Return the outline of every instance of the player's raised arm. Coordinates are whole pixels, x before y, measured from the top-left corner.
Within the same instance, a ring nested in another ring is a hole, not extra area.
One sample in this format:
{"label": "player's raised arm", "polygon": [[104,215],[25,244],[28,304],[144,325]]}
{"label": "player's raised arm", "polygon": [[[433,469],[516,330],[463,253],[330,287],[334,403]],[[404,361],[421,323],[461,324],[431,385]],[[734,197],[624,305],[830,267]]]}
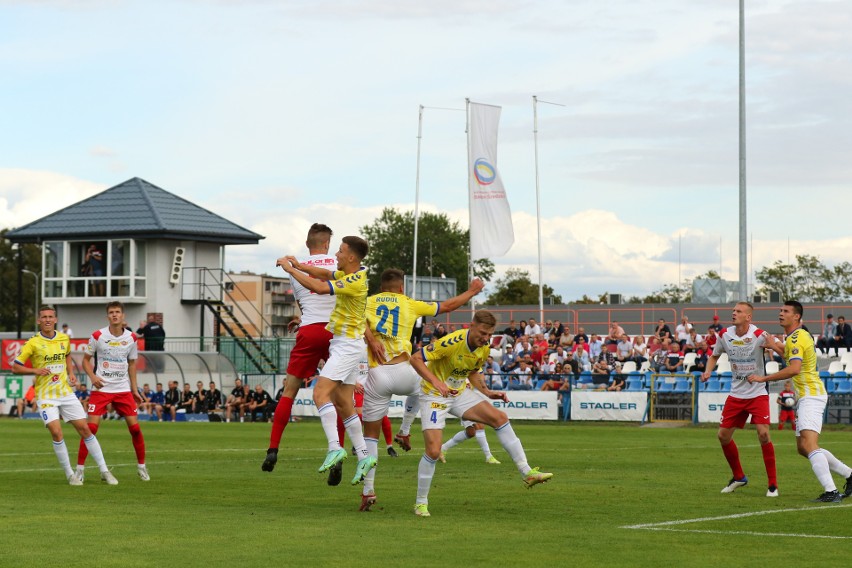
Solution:
{"label": "player's raised arm", "polygon": [[[331,291],[327,282],[310,276],[296,267],[299,266],[305,268],[314,268],[307,265],[301,264],[294,257],[288,256],[278,259],[276,265],[279,266],[300,284],[309,290],[318,294],[330,294]],[[332,273],[326,270],[325,272],[332,276]]]}
{"label": "player's raised arm", "polygon": [[476,278],[471,281],[468,290],[456,296],[445,301],[441,302],[438,313],[445,313],[454,311],[469,301],[483,290],[484,284],[481,279]]}
{"label": "player's raised arm", "polygon": [[297,270],[306,273],[311,276],[323,280],[332,280],[334,277],[332,271],[319,267],[308,264],[300,263],[296,257],[291,255],[286,256],[278,259],[276,266],[280,266],[284,267],[284,264],[289,264]]}

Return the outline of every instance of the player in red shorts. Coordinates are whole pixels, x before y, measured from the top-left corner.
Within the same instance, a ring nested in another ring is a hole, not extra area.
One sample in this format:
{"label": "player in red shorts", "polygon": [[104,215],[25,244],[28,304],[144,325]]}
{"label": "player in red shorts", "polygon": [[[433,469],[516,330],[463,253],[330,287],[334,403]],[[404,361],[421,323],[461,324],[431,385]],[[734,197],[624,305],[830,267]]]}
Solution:
{"label": "player in red shorts", "polygon": [[[295,346],[290,355],[284,387],[284,391],[276,406],[267,453],[262,465],[262,470],[272,472],[276,464],[278,451],[283,432],[290,420],[294,399],[303,383],[303,379],[309,378],[315,374],[320,360],[329,360],[329,343],[333,335],[326,328],[331,312],[335,305],[336,299],[334,295],[323,295],[314,293],[298,283],[294,277],[290,279],[293,292],[302,313],[297,333]],[[314,223],[309,230],[306,241],[310,256],[300,262],[307,265],[315,266],[334,271],[337,266],[337,258],[328,254],[332,230],[326,225]],[[339,485],[342,467],[337,467],[330,470],[329,485]]]}
{"label": "player in red shorts", "polygon": [[751,384],[747,379],[751,375],[765,376],[764,349],[771,349],[779,353],[783,351],[773,336],[752,324],[753,306],[746,302],[739,302],[733,307],[733,325],[721,331],[714,346],[712,355],[708,359],[702,381],[709,379],[722,353],[728,353],[733,379],[730,393],[725,402],[718,437],[724,454],[732,472],[732,478],[721,492],[730,493],[748,483],[748,479],[744,473],[739,458],[738,449],[733,439],[735,429],[743,429],[749,416],[756,427],[768,480],[767,497],[778,497],[775,451],[769,433],[770,418],[768,389],[764,383]]}
{"label": "player in red shorts", "polygon": [[[94,433],[98,432],[100,417],[107,412],[109,404],[125,421],[129,430],[137,458],[139,479],[149,482],[150,478],[145,463],[145,443],[138,420],[137,411],[138,404],[145,401],[137,388],[136,361],[138,357],[135,334],[124,327],[123,323],[125,319],[124,307],[121,302],[114,301],[109,303],[106,308],[109,325],[93,333],[86,348],[83,361],[83,367],[93,386],[87,409],[89,429]],[[88,452],[86,445],[81,443],[79,448],[76,474],[82,482],[84,475],[84,467]],[[96,368],[92,368],[94,356]]]}

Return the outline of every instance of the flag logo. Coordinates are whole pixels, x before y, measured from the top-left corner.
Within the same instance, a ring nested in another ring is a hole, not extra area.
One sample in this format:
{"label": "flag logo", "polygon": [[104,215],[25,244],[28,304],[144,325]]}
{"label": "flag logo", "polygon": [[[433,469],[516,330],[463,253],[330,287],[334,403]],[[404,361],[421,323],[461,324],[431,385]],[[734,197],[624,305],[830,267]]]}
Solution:
{"label": "flag logo", "polygon": [[473,173],[479,185],[489,185],[496,179],[496,173],[493,166],[483,158],[480,158],[475,161],[473,169]]}

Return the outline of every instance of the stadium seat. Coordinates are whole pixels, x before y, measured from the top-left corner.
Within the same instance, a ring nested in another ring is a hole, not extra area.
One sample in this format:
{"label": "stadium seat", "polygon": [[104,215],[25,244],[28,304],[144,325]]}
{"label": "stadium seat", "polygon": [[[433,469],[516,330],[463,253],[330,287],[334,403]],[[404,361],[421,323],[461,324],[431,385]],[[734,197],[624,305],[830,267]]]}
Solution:
{"label": "stadium seat", "polygon": [[825,382],[831,378],[831,374],[827,371],[820,371],[819,374],[820,378]]}
{"label": "stadium seat", "polygon": [[681,393],[688,393],[692,391],[691,382],[687,379],[679,378],[676,382],[674,388],[674,392]]}
{"label": "stadium seat", "polygon": [[657,389],[658,392],[673,392],[674,390],[674,383],[669,382],[665,381],[661,381]]}
{"label": "stadium seat", "polygon": [[842,354],[840,360],[840,362],[847,366],[848,367],[851,363],[852,365],[852,352],[847,352]]}
{"label": "stadium seat", "polygon": [[729,357],[727,353],[723,352],[719,357],[717,364],[718,363],[729,363]]}
{"label": "stadium seat", "polygon": [[849,375],[844,371],[839,371],[835,373],[832,376],[835,380],[840,379],[844,379],[849,378]]}
{"label": "stadium seat", "polygon": [[684,355],[683,366],[684,371],[689,372],[692,366],[694,365],[698,355],[694,352],[689,352]]}
{"label": "stadium seat", "polygon": [[645,360],[647,361],[642,362],[640,369],[639,367],[640,372],[646,372],[650,370],[651,366],[651,365],[650,361]]}
{"label": "stadium seat", "polygon": [[719,374],[730,373],[731,371],[731,366],[728,360],[722,361],[721,356],[718,362],[715,369]]}
{"label": "stadium seat", "polygon": [[721,389],[720,381],[714,378],[710,378],[705,384],[704,390],[707,392],[719,392]]}
{"label": "stadium seat", "polygon": [[629,376],[626,381],[626,391],[631,391],[635,392],[644,390],[643,381],[641,377],[637,377]]}
{"label": "stadium seat", "polygon": [[844,364],[839,361],[832,361],[829,365],[827,370],[830,375],[834,376],[836,373],[844,370]]}
{"label": "stadium seat", "polygon": [[777,373],[780,369],[780,364],[776,361],[768,361],[765,365],[765,371],[767,375]]}
{"label": "stadium seat", "polygon": [[622,366],[621,372],[625,374],[628,374],[633,372],[637,370],[636,362],[632,361],[626,361]]}
{"label": "stadium seat", "polygon": [[834,390],[832,394],[852,394],[852,380],[845,378],[834,381]]}
{"label": "stadium seat", "polygon": [[719,391],[717,392],[730,392],[731,388],[731,381],[728,377],[728,379],[720,379],[719,383],[720,383]]}

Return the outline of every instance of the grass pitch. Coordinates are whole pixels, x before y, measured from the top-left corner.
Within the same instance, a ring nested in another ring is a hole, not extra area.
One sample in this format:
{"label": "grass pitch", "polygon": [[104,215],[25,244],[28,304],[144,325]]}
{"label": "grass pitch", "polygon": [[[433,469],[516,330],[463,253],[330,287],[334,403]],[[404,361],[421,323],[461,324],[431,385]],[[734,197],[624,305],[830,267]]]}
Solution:
{"label": "grass pitch", "polygon": [[[852,549],[852,499],[839,505],[810,503],[821,491],[806,460],[797,455],[792,431],[772,431],[778,462],[780,498],[765,498],[766,479],[756,433],[750,429],[735,435],[750,484],[732,494],[719,494],[730,476],[712,427],[659,428],[617,424],[514,423],[532,465],[554,473],[553,481],[528,490],[491,430],[487,436],[500,465],[487,465],[474,439],[447,452],[447,463],[438,465],[430,496],[430,519],[412,515],[422,439],[415,424],[412,451],[393,460],[380,445],[376,511],[359,513],[360,487],[348,485],[356,463],[351,455],[345,462],[343,484],[329,488],[325,476],[315,473],[325,454],[325,441],[317,420],[288,425],[274,473],[261,472],[270,424],[143,423],[151,481],[143,484],[136,476],[134,454],[124,422],[104,422],[97,434],[120,485],[111,488],[100,482],[90,457],[84,487],[67,486],[52,451],[50,438],[39,421],[0,420],[0,526],[4,541],[2,565],[17,566],[437,566],[724,566],[805,564],[842,565]],[[852,463],[852,430],[824,430],[821,443],[839,458]],[[79,437],[65,426],[73,463]],[[445,440],[456,431],[455,425],[445,432]]]}

